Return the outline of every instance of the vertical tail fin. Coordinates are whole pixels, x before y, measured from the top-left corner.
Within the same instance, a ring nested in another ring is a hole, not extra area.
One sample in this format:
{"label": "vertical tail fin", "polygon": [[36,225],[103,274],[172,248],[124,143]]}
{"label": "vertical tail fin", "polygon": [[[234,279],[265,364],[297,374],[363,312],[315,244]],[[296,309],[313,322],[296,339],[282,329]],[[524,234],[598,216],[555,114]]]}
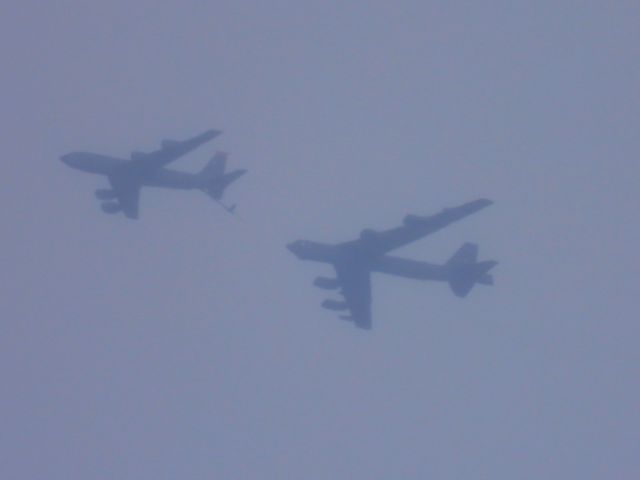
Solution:
{"label": "vertical tail fin", "polygon": [[216,152],[216,153],[202,170],[199,175],[207,179],[211,179],[220,177],[224,174],[226,167],[226,163],[228,155],[226,152]]}
{"label": "vertical tail fin", "polygon": [[495,261],[487,261],[477,262],[478,250],[478,244],[466,243],[448,260],[447,265],[451,267],[451,272],[449,282],[450,288],[456,296],[465,297],[477,282],[485,285],[493,285],[493,278],[488,272],[499,263]]}
{"label": "vertical tail fin", "polygon": [[472,264],[477,261],[478,251],[478,246],[479,245],[467,242],[461,246],[447,262],[447,265],[451,266],[467,264]]}
{"label": "vertical tail fin", "polygon": [[202,170],[199,175],[201,179],[200,189],[207,194],[229,212],[234,213],[235,205],[229,206],[222,204],[221,200],[227,187],[241,176],[247,172],[247,170],[241,169],[226,173],[227,153],[223,152],[217,152],[209,162]]}

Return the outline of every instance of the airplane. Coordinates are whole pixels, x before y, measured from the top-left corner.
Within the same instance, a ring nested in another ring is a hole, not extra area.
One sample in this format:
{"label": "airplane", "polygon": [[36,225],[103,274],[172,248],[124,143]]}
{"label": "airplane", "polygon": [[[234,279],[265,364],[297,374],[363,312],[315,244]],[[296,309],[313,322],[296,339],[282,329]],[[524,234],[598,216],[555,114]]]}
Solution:
{"label": "airplane", "polygon": [[436,214],[428,216],[408,215],[404,218],[402,226],[379,232],[369,229],[363,230],[358,239],[336,244],[331,244],[302,240],[295,241],[287,245],[287,249],[300,259],[332,264],[336,273],[336,278],[317,277],[314,282],[315,286],[326,289],[338,289],[345,301],[326,300],[321,304],[323,308],[336,311],[349,311],[350,315],[340,317],[346,320],[352,320],[357,327],[364,329],[372,329],[371,300],[371,273],[377,269],[389,271],[384,273],[392,273],[411,278],[411,275],[426,279],[428,274],[435,277],[443,273],[424,265],[420,267],[407,264],[393,257],[384,257],[387,253],[433,233],[492,204],[490,199],[478,199],[453,208],[447,208]]}
{"label": "airplane", "polygon": [[60,157],[61,161],[71,167],[85,172],[105,175],[110,183],[111,189],[99,189],[95,191],[96,198],[102,202],[101,207],[105,213],[114,214],[121,212],[130,219],[137,219],[139,215],[139,200],[141,187],[146,186],[188,190],[197,189],[207,194],[229,212],[233,213],[235,206],[226,206],[221,201],[225,189],[247,171],[243,169],[225,173],[227,153],[218,152],[200,172],[195,174],[165,168],[165,166],[221,134],[219,130],[209,130],[190,139],[181,141],[163,140],[160,149],[149,153],[133,152],[128,160],[88,152],[73,152]]}

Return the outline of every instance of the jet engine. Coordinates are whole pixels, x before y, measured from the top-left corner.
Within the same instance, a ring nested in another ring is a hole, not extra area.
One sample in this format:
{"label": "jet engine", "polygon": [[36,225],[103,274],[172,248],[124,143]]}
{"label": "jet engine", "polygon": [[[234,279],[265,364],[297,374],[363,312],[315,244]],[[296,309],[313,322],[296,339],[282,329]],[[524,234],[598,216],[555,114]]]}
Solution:
{"label": "jet engine", "polygon": [[360,234],[360,239],[363,241],[368,243],[377,241],[379,234],[378,232],[372,229],[363,229]]}
{"label": "jet engine", "polygon": [[360,239],[365,240],[371,239],[375,239],[377,237],[377,233],[375,230],[371,229],[363,229],[360,234]]}
{"label": "jet engine", "polygon": [[105,213],[114,214],[119,212],[123,209],[122,208],[120,204],[116,202],[106,202],[101,204],[101,208]]}
{"label": "jet engine", "polygon": [[163,140],[161,143],[162,150],[163,149],[170,149],[175,147],[179,145],[182,142],[171,140]]}
{"label": "jet engine", "polygon": [[427,218],[428,217],[422,217],[415,215],[411,215],[411,214],[406,216],[403,220],[403,224],[408,227],[412,227],[420,225],[426,222]]}
{"label": "jet engine", "polygon": [[326,309],[336,311],[343,311],[348,309],[347,303],[343,301],[339,301],[327,299],[322,302],[321,306]]}
{"label": "jet engine", "polygon": [[331,278],[319,276],[314,280],[313,284],[318,287],[324,289],[329,290],[333,290],[339,288],[340,284],[337,278]]}
{"label": "jet engine", "polygon": [[107,189],[97,189],[95,192],[96,199],[97,198],[101,200],[111,200],[116,198],[116,194],[113,190]]}

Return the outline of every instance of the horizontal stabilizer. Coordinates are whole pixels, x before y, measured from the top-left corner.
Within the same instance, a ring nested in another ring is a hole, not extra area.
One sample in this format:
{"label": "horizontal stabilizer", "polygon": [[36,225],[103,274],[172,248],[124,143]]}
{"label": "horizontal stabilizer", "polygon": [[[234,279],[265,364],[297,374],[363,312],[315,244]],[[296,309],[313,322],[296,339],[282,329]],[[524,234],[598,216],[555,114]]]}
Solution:
{"label": "horizontal stabilizer", "polygon": [[[201,190],[208,194],[215,201],[220,202],[227,187],[241,176],[248,171],[240,169],[225,174],[228,154],[225,152],[217,152],[199,174],[201,181]],[[235,206],[228,207],[223,205],[224,208],[232,214]]]}
{"label": "horizontal stabilizer", "polygon": [[494,261],[484,261],[467,265],[462,265],[456,268],[452,274],[449,283],[451,289],[456,296],[461,297],[465,297],[471,290],[476,283],[481,283],[487,285],[493,285],[493,277],[487,273],[499,263]]}
{"label": "horizontal stabilizer", "polygon": [[227,187],[241,176],[245,174],[248,170],[240,169],[228,173],[221,176],[208,179],[205,179],[205,186],[203,189],[210,197],[217,201],[221,200]]}

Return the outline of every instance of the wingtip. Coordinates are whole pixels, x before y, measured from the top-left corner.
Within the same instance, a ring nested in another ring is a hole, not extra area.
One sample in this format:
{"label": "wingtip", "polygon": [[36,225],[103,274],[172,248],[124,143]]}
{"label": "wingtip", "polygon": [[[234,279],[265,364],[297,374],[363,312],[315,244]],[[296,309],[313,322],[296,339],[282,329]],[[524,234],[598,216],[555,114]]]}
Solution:
{"label": "wingtip", "polygon": [[223,133],[222,132],[221,130],[214,129],[210,129],[203,133],[202,136],[208,139],[212,139],[217,136],[218,136]]}
{"label": "wingtip", "polygon": [[491,206],[494,202],[493,200],[486,198],[479,198],[481,199],[474,200],[462,205],[459,207],[460,211],[475,212]]}
{"label": "wingtip", "polygon": [[487,207],[493,204],[494,202],[493,200],[486,198],[480,198],[474,202],[478,207],[483,208]]}

